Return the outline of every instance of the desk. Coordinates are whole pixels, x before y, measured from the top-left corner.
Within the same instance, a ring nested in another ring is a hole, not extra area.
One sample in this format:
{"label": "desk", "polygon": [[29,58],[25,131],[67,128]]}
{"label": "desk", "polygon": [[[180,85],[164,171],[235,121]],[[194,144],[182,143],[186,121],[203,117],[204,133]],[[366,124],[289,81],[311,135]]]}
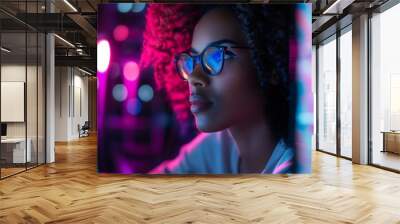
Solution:
{"label": "desk", "polygon": [[383,133],[383,151],[381,152],[390,152],[400,154],[400,133],[399,131],[395,132],[390,131],[388,132],[380,132]]}
{"label": "desk", "polygon": [[[31,146],[32,142],[30,138],[29,137],[25,143],[25,138],[7,138],[5,139],[1,139],[2,150],[1,154],[2,158],[6,160],[6,163],[20,163],[31,162]],[[25,154],[25,146],[26,142],[28,143],[26,149],[27,149]]]}

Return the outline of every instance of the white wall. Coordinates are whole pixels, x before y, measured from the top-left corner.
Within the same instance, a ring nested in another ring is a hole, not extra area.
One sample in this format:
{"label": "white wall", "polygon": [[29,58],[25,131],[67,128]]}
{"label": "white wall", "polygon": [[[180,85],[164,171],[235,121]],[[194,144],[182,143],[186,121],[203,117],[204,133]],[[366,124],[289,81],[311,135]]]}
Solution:
{"label": "white wall", "polygon": [[[4,82],[11,81],[26,82],[25,78],[26,74],[26,68],[28,73],[29,74],[36,73],[36,67],[30,66],[25,67],[25,65],[12,64],[6,65],[1,65],[1,81],[6,81]],[[7,137],[25,137],[25,122],[7,122]],[[28,99],[27,98],[28,103],[34,100],[30,99],[30,97],[36,98],[36,88],[33,93],[28,91],[27,95]],[[28,120],[29,122],[37,118],[35,113],[33,118],[28,112]],[[7,108],[1,108],[1,110],[7,110]],[[33,125],[28,125],[29,128]],[[33,84],[36,85],[36,82]],[[34,106],[36,107],[36,103]],[[32,89],[27,89],[30,90]]]}
{"label": "white wall", "polygon": [[[25,77],[26,73],[25,69],[25,64],[23,65],[13,64],[15,65],[2,65],[1,68],[1,81],[13,81],[26,82]],[[12,123],[7,123],[7,136],[10,137],[25,137],[25,123],[23,122],[10,122]],[[32,69],[32,67],[28,67],[28,71]],[[1,110],[7,110],[7,108],[1,108]]]}
{"label": "white wall", "polygon": [[25,98],[25,82],[6,82],[2,81],[1,84],[1,122],[24,122],[25,120],[24,116],[24,112],[25,104],[24,106]]}
{"label": "white wall", "polygon": [[88,119],[88,78],[81,72],[78,69],[70,67],[56,67],[55,98],[55,141],[67,141],[79,138],[78,128],[78,124],[83,125]]}
{"label": "white wall", "polygon": [[68,141],[68,106],[69,108],[68,102],[69,98],[68,93],[69,80],[68,71],[68,67],[56,67],[55,70],[55,141]]}
{"label": "white wall", "polygon": [[73,82],[74,88],[73,96],[74,102],[74,107],[73,109],[74,113],[72,113],[73,117],[72,122],[72,136],[77,137],[79,133],[77,128],[78,124],[83,125],[85,121],[88,121],[88,77],[82,77],[83,73],[82,73],[75,69],[74,72],[74,84]]}

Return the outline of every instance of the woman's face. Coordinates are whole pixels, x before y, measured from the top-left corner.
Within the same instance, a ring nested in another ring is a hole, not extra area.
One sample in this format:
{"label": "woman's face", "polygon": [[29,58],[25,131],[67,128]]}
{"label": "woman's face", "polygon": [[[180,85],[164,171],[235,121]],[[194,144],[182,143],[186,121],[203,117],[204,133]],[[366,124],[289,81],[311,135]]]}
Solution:
{"label": "woman's face", "polygon": [[[204,72],[200,64],[197,64],[193,72],[188,79],[189,83],[191,110],[195,117],[197,127],[200,131],[207,132],[213,132],[218,131],[235,126],[242,127],[251,119],[256,119],[260,116],[264,116],[264,99],[262,96],[261,90],[257,83],[255,67],[252,62],[249,49],[241,49],[229,48],[229,46],[235,46],[236,44],[223,42],[218,45],[224,46],[228,46],[228,50],[237,56],[233,58],[226,58],[221,73],[215,76],[210,76]],[[195,28],[192,41],[192,55],[199,55],[206,47],[215,42],[223,40],[229,40],[235,42],[241,46],[247,46],[244,36],[240,28],[239,23],[232,12],[222,9],[215,9],[206,13],[200,20]]]}

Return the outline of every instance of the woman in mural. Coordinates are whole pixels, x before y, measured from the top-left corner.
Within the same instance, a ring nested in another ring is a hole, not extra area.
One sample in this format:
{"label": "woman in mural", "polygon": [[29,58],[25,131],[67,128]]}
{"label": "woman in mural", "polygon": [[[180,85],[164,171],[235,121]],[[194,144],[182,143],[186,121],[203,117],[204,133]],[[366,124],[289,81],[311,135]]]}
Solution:
{"label": "woman in mural", "polygon": [[239,173],[290,173],[295,172],[295,152],[293,148],[293,137],[291,119],[292,114],[289,110],[294,103],[289,98],[290,39],[293,33],[293,10],[291,6],[251,5],[242,5],[198,7],[200,12],[191,37],[191,49],[175,54],[174,62],[178,73],[185,82],[189,90],[188,100],[190,104],[190,110],[194,117],[197,129],[201,132],[197,137],[183,147],[177,157],[173,160],[162,163],[152,173],[206,174]]}

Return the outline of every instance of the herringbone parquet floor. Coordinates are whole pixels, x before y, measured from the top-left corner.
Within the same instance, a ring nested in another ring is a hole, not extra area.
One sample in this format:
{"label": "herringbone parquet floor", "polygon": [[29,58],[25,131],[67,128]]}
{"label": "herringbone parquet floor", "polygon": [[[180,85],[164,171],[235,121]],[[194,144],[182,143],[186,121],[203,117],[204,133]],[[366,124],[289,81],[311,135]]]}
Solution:
{"label": "herringbone parquet floor", "polygon": [[318,152],[313,152],[313,173],[309,175],[277,176],[261,176],[257,175],[236,177],[230,176],[192,176],[186,177],[107,175],[96,173],[96,138],[90,137],[79,141],[56,145],[56,163],[40,167],[0,181],[0,223],[180,223],[374,223],[400,223],[400,175],[368,166],[352,165],[351,162]]}

